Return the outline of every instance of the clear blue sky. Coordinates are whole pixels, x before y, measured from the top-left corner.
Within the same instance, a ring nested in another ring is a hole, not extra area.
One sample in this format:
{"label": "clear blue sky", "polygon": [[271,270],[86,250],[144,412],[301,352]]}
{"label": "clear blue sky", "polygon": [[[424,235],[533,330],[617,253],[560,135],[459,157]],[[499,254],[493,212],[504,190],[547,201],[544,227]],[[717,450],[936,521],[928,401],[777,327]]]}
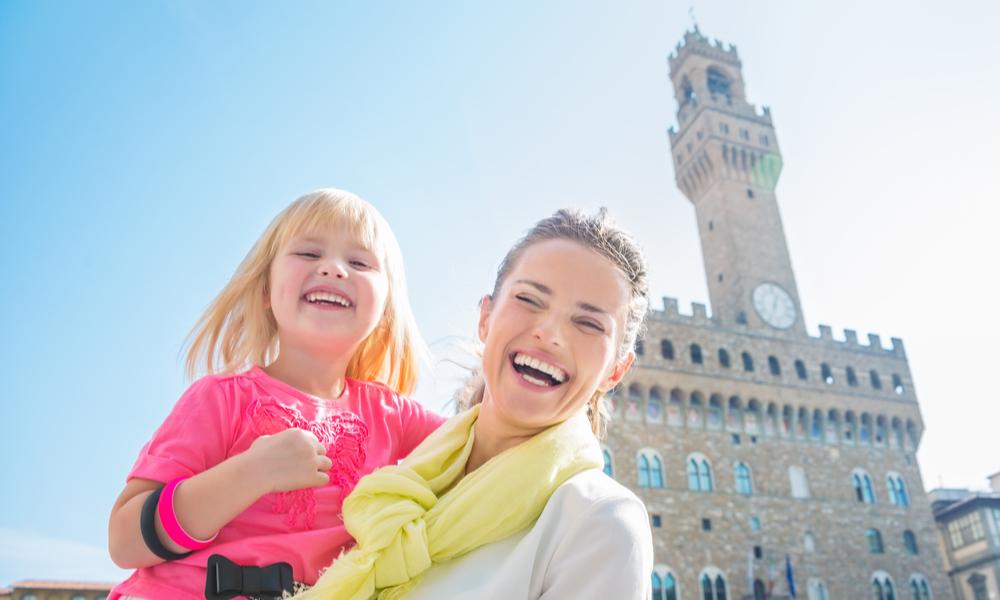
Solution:
{"label": "clear blue sky", "polygon": [[[296,196],[319,187],[345,187],[376,204],[396,230],[408,264],[412,301],[423,332],[440,357],[453,352],[448,341],[472,337],[477,297],[489,289],[499,258],[523,229],[561,205],[606,206],[646,245],[653,266],[653,296],[708,303],[693,208],[675,188],[665,130],[676,122],[666,58],[691,23],[686,2],[363,3],[161,2],[0,2],[0,264],[2,268],[0,371],[6,384],[0,398],[0,585],[27,578],[119,579],[125,576],[105,558],[107,515],[137,452],[186,386],[178,359],[184,336],[270,219]],[[999,409],[992,377],[997,361],[996,277],[1000,183],[995,176],[1000,76],[994,41],[1000,10],[996,2],[804,3],[694,2],[702,33],[738,45],[749,101],[771,107],[786,165],[777,192],[809,330],[823,324],[904,338],[927,428],[919,454],[926,486],[984,487],[984,477],[1000,469]],[[442,409],[454,386],[446,365],[417,392],[421,402]]]}

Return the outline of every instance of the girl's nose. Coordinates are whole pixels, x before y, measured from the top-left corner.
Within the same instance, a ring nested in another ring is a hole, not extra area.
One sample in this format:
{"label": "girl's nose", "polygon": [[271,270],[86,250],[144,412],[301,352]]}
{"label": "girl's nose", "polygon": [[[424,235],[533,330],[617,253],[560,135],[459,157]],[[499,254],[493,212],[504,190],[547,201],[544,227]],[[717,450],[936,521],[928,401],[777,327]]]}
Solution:
{"label": "girl's nose", "polygon": [[321,264],[318,269],[319,273],[324,276],[333,276],[339,279],[343,279],[347,278],[348,272],[340,260],[334,260],[336,261],[331,261]]}

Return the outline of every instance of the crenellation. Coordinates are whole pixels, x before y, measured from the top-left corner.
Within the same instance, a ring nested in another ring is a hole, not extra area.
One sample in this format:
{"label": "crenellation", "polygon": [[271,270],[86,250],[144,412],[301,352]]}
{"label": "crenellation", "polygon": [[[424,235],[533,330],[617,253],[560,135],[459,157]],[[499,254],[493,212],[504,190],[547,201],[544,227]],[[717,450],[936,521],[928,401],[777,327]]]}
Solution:
{"label": "crenellation", "polygon": [[898,338],[890,338],[893,345],[892,351],[898,358],[906,360],[906,356],[902,340]]}
{"label": "crenellation", "polygon": [[675,317],[679,316],[678,302],[677,299],[668,297],[663,297],[663,301],[664,309],[661,313],[665,316]]}
{"label": "crenellation", "polygon": [[859,346],[856,330],[845,329],[844,331],[845,339],[844,343],[848,346],[852,346],[856,347]]}
{"label": "crenellation", "polygon": [[868,333],[869,344],[872,349],[876,349],[887,350],[881,346],[881,341],[880,336],[877,334]]}
{"label": "crenellation", "polygon": [[692,303],[692,317],[694,322],[702,324],[708,321],[706,305],[701,303]]}
{"label": "crenellation", "polygon": [[834,341],[831,327],[827,325],[819,325],[820,338],[818,339],[829,341]]}

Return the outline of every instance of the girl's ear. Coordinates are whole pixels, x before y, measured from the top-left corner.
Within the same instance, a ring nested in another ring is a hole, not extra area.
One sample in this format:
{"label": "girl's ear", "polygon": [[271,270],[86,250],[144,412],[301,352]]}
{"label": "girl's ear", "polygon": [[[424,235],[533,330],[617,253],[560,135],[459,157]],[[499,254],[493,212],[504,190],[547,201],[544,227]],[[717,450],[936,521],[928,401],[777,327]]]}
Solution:
{"label": "girl's ear", "polygon": [[269,290],[269,283],[265,281],[263,289],[262,305],[264,309],[270,309],[271,307],[270,297]]}
{"label": "girl's ear", "polygon": [[635,354],[631,352],[624,358],[615,364],[608,375],[598,386],[599,390],[606,393],[615,387],[621,380],[627,372],[635,358]]}
{"label": "girl's ear", "polygon": [[492,298],[488,293],[482,299],[480,303],[480,315],[478,327],[478,335],[481,342],[485,343],[489,328],[489,318],[492,307]]}

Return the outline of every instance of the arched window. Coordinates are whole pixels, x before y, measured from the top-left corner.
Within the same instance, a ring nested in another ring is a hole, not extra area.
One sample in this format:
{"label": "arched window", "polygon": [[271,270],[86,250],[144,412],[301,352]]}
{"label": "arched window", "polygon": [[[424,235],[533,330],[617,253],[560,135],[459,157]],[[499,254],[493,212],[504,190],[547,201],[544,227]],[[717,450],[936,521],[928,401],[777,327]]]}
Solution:
{"label": "arched window", "polygon": [[805,551],[809,553],[814,553],[816,550],[816,544],[814,534],[808,531],[803,535],[803,546]]}
{"label": "arched window", "polygon": [[636,356],[643,356],[644,352],[643,339],[636,339],[634,350]]}
{"label": "arched window", "polygon": [[874,600],[896,600],[894,586],[891,576],[884,571],[879,570],[872,575],[872,587]]}
{"label": "arched window", "polygon": [[754,580],[754,596],[753,600],[766,600],[766,587],[762,580],[758,578]]}
{"label": "arched window", "polygon": [[813,414],[810,430],[810,438],[814,441],[821,441],[821,439],[823,428],[823,422],[824,416],[821,410],[816,409]]}
{"label": "arched window", "polygon": [[709,492],[713,490],[713,486],[711,470],[707,459],[702,455],[696,453],[689,456],[687,460],[687,466],[689,489],[693,491],[700,491]]}
{"label": "arched window", "polygon": [[852,411],[848,411],[844,417],[843,435],[842,438],[845,443],[854,444],[856,419],[854,414]]}
{"label": "arched window", "polygon": [[642,398],[642,393],[638,385],[632,384],[629,388],[628,394],[629,398],[640,399]]}
{"label": "arched window", "polygon": [[862,469],[855,469],[852,473],[852,485],[854,489],[856,500],[867,504],[871,504],[875,502],[875,498],[870,475]]}
{"label": "arched window", "polygon": [[698,344],[690,344],[690,350],[691,360],[693,364],[703,364],[703,360],[702,351]]}
{"label": "arched window", "polygon": [[858,380],[855,372],[852,367],[846,367],[846,377],[848,385],[854,387],[858,386]]}
{"label": "arched window", "polygon": [[754,371],[753,360],[751,356],[748,352],[743,352],[742,355],[743,366],[745,371],[750,372]]}
{"label": "arched window", "polygon": [[834,382],[834,380],[830,366],[826,363],[821,363],[821,377],[824,382],[828,385],[832,385]]}
{"label": "arched window", "polygon": [[714,94],[726,95],[730,95],[730,79],[720,71],[712,66],[707,71],[707,86],[709,91]]}
{"label": "arched window", "polygon": [[791,492],[792,497],[802,499],[809,498],[809,489],[808,482],[805,471],[801,467],[792,465],[788,469]]}
{"label": "arched window", "polygon": [[881,382],[878,374],[875,370],[871,370],[869,376],[870,374],[870,381],[873,388],[877,390],[881,389]]}
{"label": "arched window", "polygon": [[781,426],[781,432],[784,437],[789,437],[792,433],[793,409],[787,405],[783,408]]}
{"label": "arched window", "polygon": [[703,600],[728,600],[727,591],[727,584],[723,573],[717,567],[707,567],[702,572],[700,578],[703,596]]}
{"label": "arched window", "polygon": [[781,372],[780,365],[778,359],[773,355],[768,357],[768,362],[771,375],[780,376]]}
{"label": "arched window", "polygon": [[800,380],[807,380],[808,377],[806,368],[804,362],[801,360],[795,360],[795,367],[797,375]]}
{"label": "arched window", "polygon": [[[913,600],[931,600],[930,592],[928,582],[922,574],[916,573],[911,576],[910,582],[912,595]],[[974,600],[980,600],[980,597],[985,600],[989,597],[984,588],[983,593],[981,597],[978,589],[973,589]]]}
{"label": "arched window", "polygon": [[808,600],[828,600],[828,597],[825,585],[819,578],[811,578],[807,580],[807,590]]}
{"label": "arched window", "polygon": [[884,553],[881,535],[877,529],[869,529],[866,534],[869,547],[871,553],[878,554]]}
{"label": "arched window", "polygon": [[676,580],[669,568],[660,565],[654,566],[652,577],[652,600],[677,600],[677,591]]}
{"label": "arched window", "polygon": [[904,542],[904,546],[906,550],[907,554],[914,555],[918,555],[919,553],[915,536],[911,530],[905,530],[903,536]]}
{"label": "arched window", "polygon": [[752,494],[752,485],[749,468],[743,463],[741,462],[736,464],[734,469],[737,489],[737,492],[741,494]]}
{"label": "arched window", "polygon": [[897,395],[905,395],[905,390],[901,378],[897,373],[892,375],[893,387],[894,390]]}
{"label": "arched window", "polygon": [[725,348],[720,348],[718,352],[718,356],[720,365],[724,368],[730,368],[730,357],[728,352]]}
{"label": "arched window", "polygon": [[639,451],[637,455],[639,482],[640,487],[663,488],[664,484],[662,466],[662,462],[658,454],[651,449],[646,448]]}
{"label": "arched window", "polygon": [[878,445],[884,445],[886,438],[886,421],[884,416],[877,416],[875,423],[875,443]]}
{"label": "arched window", "polygon": [[665,339],[661,341],[661,350],[662,358],[668,360],[674,360],[674,349],[671,341]]}
{"label": "arched window", "polygon": [[602,448],[604,463],[603,472],[608,476],[613,478],[613,471],[612,460],[611,455],[608,449]]}
{"label": "arched window", "polygon": [[898,472],[892,471],[887,474],[886,481],[891,505],[905,506],[909,506],[909,501],[908,492],[905,485],[905,482],[902,477]]}
{"label": "arched window", "polygon": [[858,440],[861,444],[868,444],[871,440],[871,416],[864,412],[861,417]]}

